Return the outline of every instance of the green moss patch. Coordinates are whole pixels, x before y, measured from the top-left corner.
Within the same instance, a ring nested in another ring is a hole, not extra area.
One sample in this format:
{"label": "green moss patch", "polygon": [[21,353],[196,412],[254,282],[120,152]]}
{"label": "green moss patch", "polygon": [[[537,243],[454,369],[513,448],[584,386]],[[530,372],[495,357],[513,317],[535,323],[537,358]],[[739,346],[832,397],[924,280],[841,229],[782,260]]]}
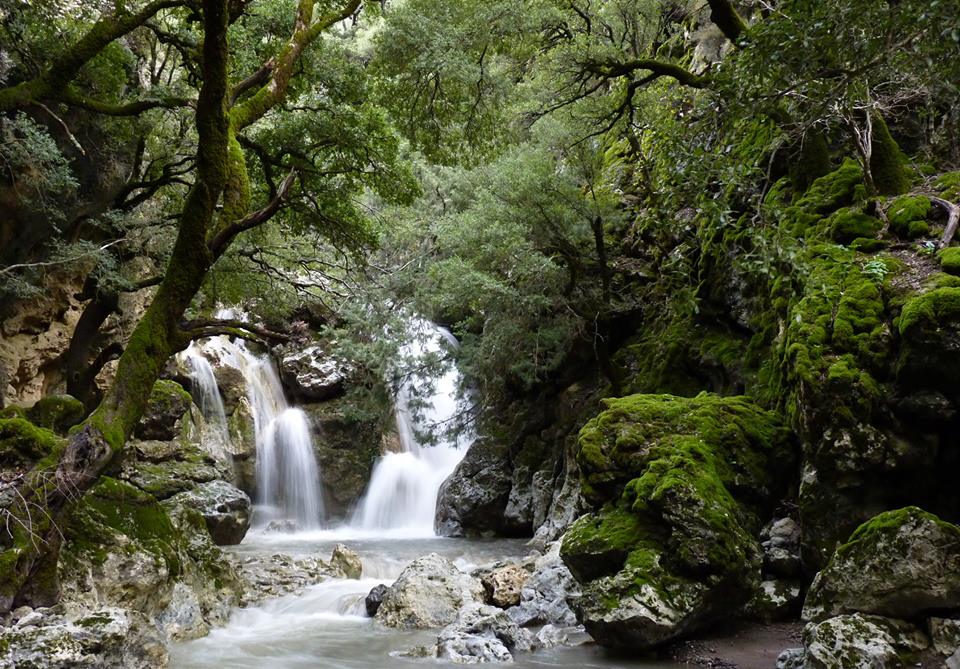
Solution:
{"label": "green moss patch", "polygon": [[806,192],[795,204],[799,207],[814,214],[826,214],[853,203],[857,194],[857,187],[863,185],[863,171],[859,164],[851,159],[846,159],[838,169],[814,181]]}
{"label": "green moss patch", "polygon": [[890,206],[887,213],[891,229],[901,237],[912,239],[926,235],[929,231],[927,220],[931,207],[929,198],[922,196],[909,196],[897,198]]}
{"label": "green moss patch", "polygon": [[65,441],[49,430],[37,426],[22,418],[0,419],[0,459],[5,466],[22,467],[29,467],[61,450],[65,446]]}
{"label": "green moss patch", "polygon": [[942,270],[946,273],[955,276],[960,276],[960,247],[953,247],[942,250],[939,254],[940,261]]}
{"label": "green moss patch", "polygon": [[845,208],[839,210],[830,216],[826,223],[829,229],[830,237],[839,243],[848,244],[859,238],[875,238],[882,227],[881,221],[857,208]]}

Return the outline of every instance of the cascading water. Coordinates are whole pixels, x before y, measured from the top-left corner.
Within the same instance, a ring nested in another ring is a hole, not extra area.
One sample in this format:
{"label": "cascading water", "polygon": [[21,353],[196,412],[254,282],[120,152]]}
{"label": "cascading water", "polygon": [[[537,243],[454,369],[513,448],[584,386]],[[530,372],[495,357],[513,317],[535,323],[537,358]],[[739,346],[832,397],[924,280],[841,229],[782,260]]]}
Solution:
{"label": "cascading water", "polygon": [[[315,529],[320,527],[323,516],[323,507],[319,471],[312,444],[308,419],[304,412],[288,405],[276,370],[271,360],[265,356],[259,357],[250,352],[242,340],[234,341],[222,336],[210,339],[201,347],[184,353],[189,361],[198,357],[205,361],[208,356],[237,369],[243,374],[255,425],[257,498],[261,519],[265,521],[288,519],[294,521],[299,529]],[[191,369],[203,368],[201,363]]]}
{"label": "cascading water", "polygon": [[224,405],[219,390],[212,366],[194,341],[181,355],[189,367],[195,396],[206,421],[208,430],[204,436],[203,445],[205,449],[216,457],[226,459],[230,449],[230,441]]}
{"label": "cascading water", "polygon": [[[409,376],[397,394],[395,414],[402,451],[383,455],[376,464],[366,493],[351,522],[352,529],[401,534],[405,536],[433,536],[438,490],[464,456],[474,436],[469,430],[462,430],[454,437],[447,436],[443,428],[449,426],[457,415],[459,374],[453,367],[435,380],[416,373]],[[441,352],[445,346],[456,346],[456,341],[450,333],[426,321],[416,320],[410,325],[415,339],[403,349],[402,355],[416,361]],[[432,382],[432,391],[428,397],[419,399],[424,404],[418,412],[413,410],[416,387]],[[417,435],[432,431],[438,436],[437,443],[430,445],[420,443]]]}

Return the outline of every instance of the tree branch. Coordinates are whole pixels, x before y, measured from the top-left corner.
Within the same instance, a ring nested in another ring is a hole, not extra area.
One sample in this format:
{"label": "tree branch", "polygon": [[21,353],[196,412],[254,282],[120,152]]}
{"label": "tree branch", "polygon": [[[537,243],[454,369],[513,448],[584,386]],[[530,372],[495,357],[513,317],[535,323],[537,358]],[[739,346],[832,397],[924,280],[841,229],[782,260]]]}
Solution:
{"label": "tree branch", "polygon": [[166,108],[170,109],[190,106],[191,100],[184,98],[168,97],[140,100],[122,104],[108,103],[84,96],[68,88],[61,97],[62,101],[70,105],[98,113],[111,116],[133,116],[154,108]]}
{"label": "tree branch", "polygon": [[234,336],[262,343],[272,342],[279,343],[290,341],[291,337],[287,334],[279,333],[263,327],[237,320],[228,320],[212,319],[210,320],[193,320],[181,324],[181,335],[189,341],[221,335]]}
{"label": "tree branch", "polygon": [[609,79],[627,76],[638,70],[647,70],[654,76],[645,78],[648,81],[664,76],[673,78],[680,84],[694,88],[701,89],[707,87],[708,81],[706,77],[695,74],[675,64],[651,59],[637,59],[624,62],[611,61],[603,62],[590,62],[585,64],[586,70],[603,78]]}
{"label": "tree branch", "polygon": [[229,224],[217,231],[207,245],[214,257],[219,257],[235,237],[242,232],[266,223],[271,218],[279,211],[285,201],[294,182],[297,172],[293,168],[281,184],[275,197],[263,208]]}
{"label": "tree branch", "polygon": [[733,6],[729,0],[707,0],[711,9],[711,20],[723,33],[735,45],[747,30],[747,25],[743,19]]}
{"label": "tree branch", "polygon": [[952,203],[942,198],[931,196],[929,198],[932,203],[945,210],[948,215],[948,220],[942,237],[937,247],[943,249],[950,245],[960,223],[960,205]]}

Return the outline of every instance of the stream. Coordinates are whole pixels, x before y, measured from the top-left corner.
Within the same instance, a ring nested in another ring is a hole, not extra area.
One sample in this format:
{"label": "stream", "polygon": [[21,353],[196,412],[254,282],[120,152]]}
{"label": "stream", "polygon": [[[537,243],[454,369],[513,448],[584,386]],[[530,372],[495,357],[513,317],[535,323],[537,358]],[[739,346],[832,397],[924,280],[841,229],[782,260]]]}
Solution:
{"label": "stream", "polygon": [[[363,577],[359,580],[333,579],[311,587],[301,594],[281,597],[250,608],[236,610],[226,627],[213,630],[208,636],[173,647],[170,666],[180,669],[382,669],[386,667],[457,667],[464,666],[433,659],[399,657],[395,654],[419,645],[433,645],[438,630],[405,631],[383,627],[364,615],[364,597],[378,583],[390,583],[411,560],[434,551],[449,558],[463,570],[508,557],[521,557],[529,552],[523,540],[472,540],[433,538],[412,539],[359,537],[347,530],[297,533],[293,535],[252,533],[241,545],[230,549],[242,554],[254,553],[329,556],[337,543],[345,543],[362,557]],[[664,668],[676,665],[614,658],[594,644],[573,647],[559,647],[516,655],[513,667],[607,668],[631,667]]]}

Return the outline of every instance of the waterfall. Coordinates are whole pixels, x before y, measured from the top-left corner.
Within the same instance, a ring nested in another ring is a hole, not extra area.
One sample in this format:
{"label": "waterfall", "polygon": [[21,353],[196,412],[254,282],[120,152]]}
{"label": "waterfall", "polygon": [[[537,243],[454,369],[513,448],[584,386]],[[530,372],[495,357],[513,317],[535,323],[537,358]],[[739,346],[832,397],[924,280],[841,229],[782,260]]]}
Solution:
{"label": "waterfall", "polygon": [[[395,531],[407,536],[434,536],[434,520],[439,489],[463,457],[474,436],[466,429],[454,437],[446,436],[443,429],[455,419],[458,409],[459,374],[454,367],[434,380],[414,372],[396,393],[395,416],[402,452],[385,453],[375,465],[367,491],[351,522],[353,528],[366,531]],[[416,362],[456,344],[456,339],[447,331],[423,320],[415,320],[411,326],[415,340],[404,347],[402,354]],[[417,388],[432,381],[434,386],[428,397],[418,399],[424,403],[419,411],[414,411],[413,406]],[[421,444],[416,434],[428,432],[438,428],[438,442],[431,445]]]}
{"label": "waterfall", "polygon": [[212,367],[195,342],[191,343],[181,355],[189,367],[191,380],[193,381],[193,393],[209,428],[204,435],[203,445],[206,450],[218,458],[226,460],[230,450],[230,441],[224,405]]}
{"label": "waterfall", "polygon": [[[310,434],[309,422],[303,411],[288,406],[277,371],[269,356],[255,356],[242,340],[232,341],[225,336],[208,339],[201,347],[192,347],[184,353],[193,370],[203,369],[203,363],[194,364],[193,360],[201,358],[209,369],[208,356],[237,369],[243,374],[248,399],[254,419],[256,450],[256,498],[265,521],[292,519],[301,529],[315,529],[320,527],[323,516],[323,507],[319,471]],[[206,371],[196,371],[197,376],[206,375]]]}

